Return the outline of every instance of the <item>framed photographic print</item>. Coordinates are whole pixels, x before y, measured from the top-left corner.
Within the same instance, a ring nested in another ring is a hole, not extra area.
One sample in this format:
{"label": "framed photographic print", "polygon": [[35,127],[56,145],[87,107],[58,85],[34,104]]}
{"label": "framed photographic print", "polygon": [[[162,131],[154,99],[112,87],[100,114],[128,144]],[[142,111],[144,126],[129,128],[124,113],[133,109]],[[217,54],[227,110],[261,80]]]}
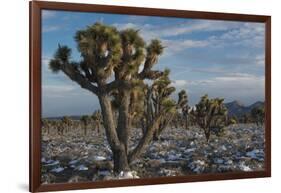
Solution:
{"label": "framed photographic print", "polygon": [[269,16],[159,9],[33,1],[30,4],[30,191],[48,191],[156,184],[233,179],[267,177],[271,177],[271,17]]}

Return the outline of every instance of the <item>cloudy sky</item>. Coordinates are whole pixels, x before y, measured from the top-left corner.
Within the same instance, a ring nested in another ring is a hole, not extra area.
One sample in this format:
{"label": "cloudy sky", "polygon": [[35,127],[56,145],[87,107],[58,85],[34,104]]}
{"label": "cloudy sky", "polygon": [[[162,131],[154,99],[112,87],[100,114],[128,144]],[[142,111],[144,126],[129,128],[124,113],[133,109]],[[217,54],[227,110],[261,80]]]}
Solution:
{"label": "cloudy sky", "polygon": [[74,115],[89,114],[99,107],[98,99],[89,92],[80,88],[76,83],[68,79],[63,73],[53,74],[48,67],[48,62],[52,57],[59,43],[63,45],[67,45],[72,48],[72,60],[80,60],[80,55],[76,48],[74,37],[76,31],[94,23],[97,21],[116,26],[119,29],[132,28],[139,29],[142,36],[147,42],[154,38],[160,39],[166,47],[155,69],[160,69],[169,68],[171,71],[171,77],[173,84],[178,90],[185,89],[188,93],[191,105],[197,103],[201,96],[208,92],[210,97],[224,97],[226,102],[237,100],[247,105],[264,100],[264,68],[265,64],[264,59],[264,43],[265,27],[263,23],[253,23],[176,18],[160,17],[137,16],[110,14],[55,11],[42,11],[42,117],[69,115]]}

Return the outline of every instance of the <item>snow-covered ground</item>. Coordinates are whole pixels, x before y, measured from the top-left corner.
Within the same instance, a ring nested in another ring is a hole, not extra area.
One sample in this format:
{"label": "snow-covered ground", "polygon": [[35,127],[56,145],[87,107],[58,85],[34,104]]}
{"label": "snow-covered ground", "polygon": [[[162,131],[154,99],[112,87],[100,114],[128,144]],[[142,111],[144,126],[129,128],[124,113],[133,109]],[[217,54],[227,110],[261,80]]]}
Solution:
{"label": "snow-covered ground", "polygon": [[[134,161],[131,166],[132,172],[122,172],[118,175],[114,175],[112,172],[113,165],[112,164],[111,151],[103,133],[99,134],[92,132],[86,136],[72,132],[68,133],[63,136],[58,136],[55,134],[43,134],[42,141],[42,183],[49,183],[68,182],[91,181],[130,178],[141,178],[167,176],[174,176],[207,173],[233,172],[238,171],[254,171],[263,170],[264,164],[264,128],[251,124],[242,124],[238,125],[232,125],[225,129],[225,134],[219,137],[212,134],[208,144],[202,130],[192,126],[189,130],[179,128],[175,129],[169,128],[162,132],[160,140],[152,142],[145,153],[141,156],[139,160]],[[141,129],[133,129],[131,134],[130,147],[134,147],[141,136]]]}

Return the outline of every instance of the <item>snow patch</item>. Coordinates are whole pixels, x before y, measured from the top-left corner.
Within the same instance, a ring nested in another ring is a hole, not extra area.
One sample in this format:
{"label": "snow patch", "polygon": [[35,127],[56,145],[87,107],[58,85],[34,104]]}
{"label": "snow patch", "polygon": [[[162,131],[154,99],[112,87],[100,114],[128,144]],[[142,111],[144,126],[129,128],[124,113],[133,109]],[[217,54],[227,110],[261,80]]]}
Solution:
{"label": "snow patch", "polygon": [[98,161],[102,161],[106,160],[106,158],[102,156],[95,156],[94,160]]}
{"label": "snow patch", "polygon": [[82,165],[77,166],[75,169],[75,170],[82,171],[87,171],[88,170],[88,166],[87,168],[86,166],[82,164]]}
{"label": "snow patch", "polygon": [[59,173],[65,170],[64,169],[63,167],[58,167],[54,168],[50,171],[55,173]]}

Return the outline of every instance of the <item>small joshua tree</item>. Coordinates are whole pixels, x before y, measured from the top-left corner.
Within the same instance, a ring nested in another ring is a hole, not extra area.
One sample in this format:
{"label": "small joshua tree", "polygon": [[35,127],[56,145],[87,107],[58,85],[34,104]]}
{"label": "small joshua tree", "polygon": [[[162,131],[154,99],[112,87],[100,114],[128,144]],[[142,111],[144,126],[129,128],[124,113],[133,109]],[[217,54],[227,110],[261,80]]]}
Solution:
{"label": "small joshua tree", "polygon": [[153,135],[153,140],[158,140],[160,134],[169,123],[172,119],[174,112],[175,114],[176,108],[176,103],[172,98],[171,100],[170,96],[175,90],[175,88],[171,86],[171,82],[168,76],[170,72],[166,69],[163,74],[159,79],[155,80],[151,87],[148,88],[147,93],[148,106],[150,113],[147,113],[147,119],[151,121],[153,121],[156,116],[162,111],[166,109],[168,109],[166,113],[162,115],[159,122],[159,126],[155,131]]}
{"label": "small joshua tree", "polygon": [[181,108],[182,116],[184,123],[185,129],[188,129],[188,116],[190,108],[188,105],[188,97],[185,91],[183,89],[180,93],[179,91],[179,98],[182,102]]}
{"label": "small joshua tree", "polygon": [[145,105],[145,109],[144,111],[146,124],[143,124],[143,132],[146,133],[146,125],[150,125],[155,119],[157,117],[162,113],[161,117],[159,119],[159,126],[155,130],[153,134],[153,139],[158,140],[161,133],[170,123],[174,118],[178,109],[186,107],[187,101],[187,96],[184,90],[179,93],[178,103],[171,98],[171,95],[176,89],[172,86],[169,77],[170,70],[166,69],[161,77],[154,81],[153,84],[146,89]]}
{"label": "small joshua tree", "polygon": [[252,119],[251,115],[249,113],[245,113],[240,119],[239,122],[246,124],[254,122],[252,120]]}
{"label": "small joshua tree", "polygon": [[99,133],[101,128],[102,122],[102,116],[100,111],[98,110],[99,111],[95,111],[91,117],[92,120],[94,125],[94,129],[98,132],[96,133]]}
{"label": "small joshua tree", "polygon": [[42,128],[42,132],[44,132],[48,134],[50,133],[50,124],[51,124],[49,120],[47,119],[42,119],[41,122]]}
{"label": "small joshua tree", "polygon": [[184,128],[182,117],[182,113],[177,111],[175,114],[173,119],[170,124],[171,126],[171,128],[176,128],[174,129],[179,128]]}
{"label": "small joshua tree", "polygon": [[265,119],[264,107],[256,107],[252,109],[251,112],[251,116],[253,119],[253,120],[257,125],[258,126],[263,124]]}
{"label": "small joshua tree", "polygon": [[229,117],[228,120],[228,125],[236,124],[239,123],[238,118],[235,116],[231,116],[233,117]]}
{"label": "small joshua tree", "polygon": [[204,132],[207,142],[209,141],[210,136],[212,129],[217,128],[223,128],[227,123],[227,113],[228,113],[227,109],[223,103],[224,99],[217,98],[211,99],[208,98],[208,95],[204,95],[198,104],[196,104],[195,109],[192,109],[191,114],[197,125],[204,130]]}
{"label": "small joshua tree", "polygon": [[84,132],[85,137],[87,134],[87,130],[89,123],[90,125],[91,118],[87,115],[83,115],[80,120],[81,121]]}
{"label": "small joshua tree", "polygon": [[62,134],[64,130],[66,132],[69,131],[71,129],[72,123],[71,119],[67,116],[64,116],[62,119],[62,125],[63,129]]}
{"label": "small joshua tree", "polygon": [[53,122],[55,127],[57,128],[57,134],[59,135],[63,135],[64,127],[63,121],[61,120],[57,120]]}

